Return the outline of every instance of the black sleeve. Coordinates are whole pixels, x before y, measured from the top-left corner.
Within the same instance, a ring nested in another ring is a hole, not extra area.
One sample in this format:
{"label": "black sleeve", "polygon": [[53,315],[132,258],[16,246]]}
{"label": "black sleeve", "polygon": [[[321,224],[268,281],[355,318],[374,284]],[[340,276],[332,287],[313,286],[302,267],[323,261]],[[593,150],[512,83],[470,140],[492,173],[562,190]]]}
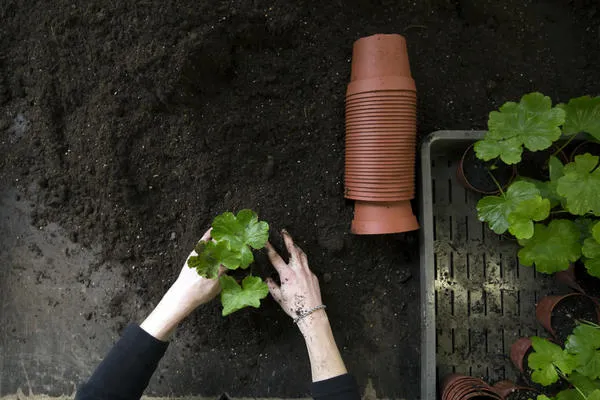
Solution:
{"label": "black sleeve", "polygon": [[153,337],[135,324],[130,324],[125,330],[120,340],[115,344],[106,357],[97,368],[89,380],[78,389],[75,399],[80,400],[102,399],[107,400],[131,400],[140,398],[157,366],[168,346],[168,342],[163,342]]}
{"label": "black sleeve", "polygon": [[315,400],[360,400],[358,385],[354,377],[349,374],[345,374],[322,381],[312,383],[311,390],[312,395]]}

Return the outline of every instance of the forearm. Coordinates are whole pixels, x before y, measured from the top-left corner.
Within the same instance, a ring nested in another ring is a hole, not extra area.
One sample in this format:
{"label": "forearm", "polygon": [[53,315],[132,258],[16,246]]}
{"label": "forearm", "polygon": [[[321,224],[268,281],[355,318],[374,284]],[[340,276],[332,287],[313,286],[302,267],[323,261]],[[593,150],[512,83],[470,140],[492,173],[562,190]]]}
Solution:
{"label": "forearm", "polygon": [[159,362],[167,348],[168,344],[153,337],[136,325],[130,325],[126,329],[122,337],[114,346],[86,383],[79,388],[76,396],[76,400],[93,399],[111,399],[130,400],[139,399],[147,385]]}
{"label": "forearm", "polygon": [[321,381],[345,374],[347,371],[335,341],[327,315],[324,310],[319,310],[298,322],[298,325],[305,339],[309,355],[313,382]]}
{"label": "forearm", "polygon": [[196,305],[191,302],[182,296],[176,285],[173,285],[167,292],[149,316],[144,320],[140,326],[142,329],[157,339],[163,341],[167,341],[179,323],[195,309]]}

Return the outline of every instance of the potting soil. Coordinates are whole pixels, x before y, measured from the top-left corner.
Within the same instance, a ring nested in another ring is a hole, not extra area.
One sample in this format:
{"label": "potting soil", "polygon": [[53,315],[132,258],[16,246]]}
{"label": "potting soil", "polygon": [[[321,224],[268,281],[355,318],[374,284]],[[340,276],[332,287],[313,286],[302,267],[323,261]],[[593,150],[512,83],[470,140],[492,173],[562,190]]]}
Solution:
{"label": "potting soil", "polygon": [[560,301],[552,310],[551,323],[559,343],[565,343],[566,339],[573,331],[577,324],[578,320],[593,322],[598,324],[597,306],[593,300],[587,297],[581,296],[570,296]]}

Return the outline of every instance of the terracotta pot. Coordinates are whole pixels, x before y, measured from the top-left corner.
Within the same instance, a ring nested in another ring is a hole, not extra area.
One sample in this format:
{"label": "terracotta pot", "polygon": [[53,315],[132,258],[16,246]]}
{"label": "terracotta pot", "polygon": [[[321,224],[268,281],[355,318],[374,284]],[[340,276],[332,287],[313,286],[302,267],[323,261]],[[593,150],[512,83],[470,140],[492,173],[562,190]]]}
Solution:
{"label": "terracotta pot", "polygon": [[355,191],[359,192],[363,191],[366,193],[372,194],[375,196],[379,195],[384,196],[398,195],[402,195],[406,193],[411,193],[412,189],[409,187],[396,184],[382,184],[378,185],[368,184],[355,184],[347,183],[347,189],[351,191]]}
{"label": "terracotta pot", "polygon": [[570,161],[574,161],[575,156],[587,153],[589,153],[593,155],[600,156],[600,143],[593,141],[584,141],[576,146],[573,150],[569,158]]}
{"label": "terracotta pot", "polygon": [[347,129],[354,130],[377,129],[384,131],[386,130],[391,131],[397,130],[401,130],[400,126],[411,123],[408,120],[407,121],[385,122],[363,122],[363,121],[355,123],[356,122],[345,123]]}
{"label": "terracotta pot", "polygon": [[416,103],[403,101],[380,100],[378,101],[368,101],[349,103],[346,104],[346,111],[351,113],[360,112],[386,112],[390,110],[405,109],[416,108]]}
{"label": "terracotta pot", "polygon": [[584,289],[578,284],[575,275],[575,268],[573,264],[571,264],[568,269],[564,271],[560,271],[555,274],[555,279],[560,282],[568,286],[574,290],[582,294],[586,294]]}
{"label": "terracotta pot", "polygon": [[348,102],[371,101],[380,100],[384,100],[388,99],[405,101],[410,100],[416,100],[417,96],[416,91],[408,90],[409,91],[397,90],[386,90],[382,91],[368,91],[359,93],[355,93],[350,95],[346,94],[345,101]]}
{"label": "terracotta pot", "polygon": [[374,179],[368,180],[352,178],[353,177],[346,176],[344,179],[345,184],[348,186],[352,186],[356,185],[360,186],[365,185],[373,185],[377,187],[380,186],[395,185],[402,188],[409,188],[412,186],[412,182],[408,182],[400,180],[395,180]]}
{"label": "terracotta pot", "polygon": [[400,158],[383,160],[379,159],[350,158],[347,159],[348,168],[350,171],[355,170],[359,171],[363,168],[369,168],[371,167],[385,169],[389,168],[406,167],[412,167],[414,164],[414,159],[410,159],[402,161]]}
{"label": "terracotta pot", "polygon": [[376,114],[372,113],[368,114],[356,114],[354,115],[350,114],[346,115],[345,122],[347,124],[355,124],[363,122],[373,122],[394,123],[407,121],[411,121],[416,118],[416,111],[404,110],[406,111],[396,111],[389,113],[382,113]]}
{"label": "terracotta pot", "polygon": [[482,380],[461,375],[453,374],[445,378],[442,388],[441,400],[462,400],[474,398],[497,400],[501,399],[499,393],[492,387]]}
{"label": "terracotta pot", "polygon": [[359,200],[369,202],[388,202],[409,201],[414,198],[414,193],[409,193],[402,195],[392,195],[388,196],[380,195],[366,195],[358,193],[354,194],[350,191],[348,191],[347,198],[354,200]]}
{"label": "terracotta pot", "polygon": [[[541,325],[556,338],[556,333],[552,326],[552,313],[555,307],[564,299],[577,296],[593,301],[596,307],[597,320],[600,321],[600,310],[595,300],[590,297],[580,293],[572,293],[562,296],[546,296],[539,300],[536,306],[536,318]],[[598,322],[596,321],[590,321],[593,322]]]}
{"label": "terracotta pot", "polygon": [[510,358],[512,362],[522,373],[524,372],[523,361],[526,354],[532,346],[532,343],[530,339],[526,337],[519,339],[512,344],[510,350]]}
{"label": "terracotta pot", "polygon": [[378,147],[387,146],[393,146],[397,145],[402,146],[416,146],[416,140],[412,138],[394,138],[382,139],[381,137],[373,138],[357,138],[351,137],[346,140],[346,145],[355,146],[359,145],[362,146],[374,146]]}
{"label": "terracotta pot", "polygon": [[391,131],[387,133],[382,132],[380,133],[369,133],[368,131],[364,131],[360,133],[349,133],[346,142],[353,142],[360,143],[377,142],[382,141],[383,143],[388,142],[396,142],[416,144],[415,132],[407,132]]}
{"label": "terracotta pot", "polygon": [[395,162],[395,161],[407,163],[411,161],[411,157],[407,159],[406,154],[410,152],[410,148],[409,150],[399,151],[385,152],[381,151],[371,152],[364,151],[360,152],[353,152],[351,151],[346,153],[346,160],[369,161],[375,160],[379,160]]}
{"label": "terracotta pot", "polygon": [[[465,175],[463,167],[464,161],[466,156],[468,152],[472,149],[473,145],[470,145],[465,151],[461,159],[458,164],[457,171],[457,178],[460,183],[466,188],[475,192],[483,194],[490,195],[498,194],[500,190],[489,191],[485,191],[481,189],[476,187],[470,183]],[[506,189],[513,181],[517,175],[517,171],[516,166],[512,166],[512,175],[509,181],[504,184],[501,188]]]}
{"label": "terracotta pot", "polygon": [[386,202],[376,202],[356,201],[354,215],[351,230],[353,234],[382,234],[411,231],[420,228],[414,215],[409,201],[402,201],[390,203]]}

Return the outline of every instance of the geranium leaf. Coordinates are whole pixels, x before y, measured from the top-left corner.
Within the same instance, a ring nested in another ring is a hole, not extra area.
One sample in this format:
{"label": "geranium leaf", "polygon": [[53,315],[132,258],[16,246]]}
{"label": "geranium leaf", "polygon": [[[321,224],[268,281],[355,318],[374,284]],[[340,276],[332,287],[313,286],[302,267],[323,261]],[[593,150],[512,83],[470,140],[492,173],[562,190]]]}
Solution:
{"label": "geranium leaf", "polygon": [[566,111],[565,122],[563,126],[563,133],[569,135],[575,134],[581,132],[585,132],[600,140],[600,97],[584,96],[572,99],[566,104],[560,104],[556,106]]}
{"label": "geranium leaf", "polygon": [[[557,394],[555,399],[558,400],[587,400],[575,389],[569,389],[561,391]],[[539,396],[538,395],[538,400],[539,400]]]}
{"label": "geranium leaf", "polygon": [[497,234],[501,234],[509,230],[511,234],[518,238],[530,238],[533,234],[534,229],[533,221],[539,221],[548,217],[550,209],[550,201],[541,197],[539,190],[534,183],[523,181],[517,181],[511,185],[503,195],[497,196],[487,196],[481,199],[477,205],[478,216],[481,221],[487,222],[492,230]]}
{"label": "geranium leaf", "polygon": [[567,375],[571,373],[575,367],[575,363],[572,355],[566,352],[559,346],[545,339],[533,336],[531,339],[534,351],[529,356],[528,361],[528,365],[533,371],[531,376],[533,381],[544,386],[550,385],[558,381],[559,377],[559,371]]}
{"label": "geranium leaf", "polygon": [[209,241],[207,242],[199,242],[195,249],[198,254],[191,256],[188,260],[188,267],[195,268],[200,276],[211,279],[217,278],[220,265],[223,265],[229,269],[235,269],[239,267],[241,262],[241,254],[230,249],[228,242],[217,242]]}
{"label": "geranium leaf", "polygon": [[477,157],[482,160],[488,161],[498,157],[506,164],[516,164],[521,161],[522,147],[521,141],[517,138],[512,138],[504,140],[499,140],[487,139],[481,140],[475,143],[474,148]]}
{"label": "geranium leaf", "polygon": [[553,220],[546,226],[542,224],[535,224],[533,236],[529,239],[520,239],[519,243],[522,247],[518,254],[520,263],[526,266],[531,266],[534,264],[537,271],[550,274],[567,269],[571,262],[578,260],[581,255],[580,233],[576,225],[571,220]]}
{"label": "geranium leaf", "polygon": [[565,111],[560,108],[552,107],[552,102],[550,98],[538,92],[524,95],[519,103],[509,102],[500,107],[499,111],[493,111],[489,114],[488,125],[488,131],[484,139],[476,143],[475,148],[478,157],[486,161],[499,156],[504,163],[511,164],[518,163],[521,159],[521,154],[524,147],[532,151],[537,151],[549,148],[553,142],[559,139],[561,135],[560,126],[565,122]]}
{"label": "geranium leaf", "polygon": [[268,231],[269,227],[267,223],[263,221],[258,221],[258,216],[252,210],[242,210],[236,215],[230,212],[223,213],[215,218],[212,224],[213,229],[211,235],[216,241],[227,241],[231,249],[242,254],[242,260],[240,267],[245,268],[254,260],[251,252],[251,248],[258,249],[264,247],[268,239]]}
{"label": "geranium leaf", "polygon": [[223,307],[222,315],[226,316],[245,307],[250,306],[257,308],[260,307],[260,300],[264,298],[268,295],[269,291],[268,286],[264,283],[260,277],[250,276],[246,276],[240,286],[235,279],[226,275],[220,276],[220,284],[222,289],[221,296],[221,300]]}
{"label": "geranium leaf", "polygon": [[600,216],[600,177],[600,171],[598,168],[599,157],[587,154],[575,156],[575,161],[568,164],[564,167],[564,176],[558,179],[558,183],[557,190],[558,194],[566,199],[566,207],[569,212],[576,215],[583,215],[590,212],[597,216]]}

